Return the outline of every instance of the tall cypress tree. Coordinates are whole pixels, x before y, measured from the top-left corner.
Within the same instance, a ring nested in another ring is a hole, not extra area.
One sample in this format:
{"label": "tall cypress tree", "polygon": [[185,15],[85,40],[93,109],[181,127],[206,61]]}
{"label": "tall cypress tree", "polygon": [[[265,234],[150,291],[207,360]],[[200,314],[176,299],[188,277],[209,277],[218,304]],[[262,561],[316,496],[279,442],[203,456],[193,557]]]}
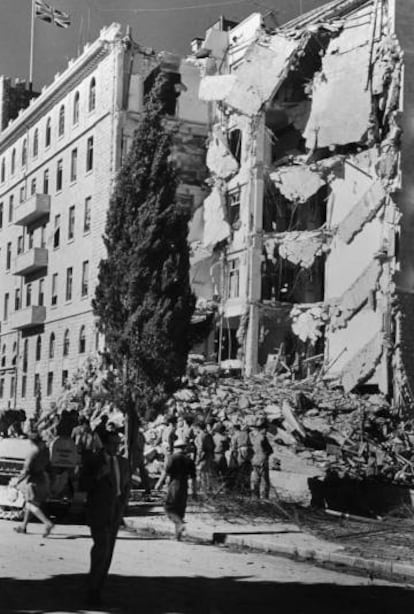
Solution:
{"label": "tall cypress tree", "polygon": [[122,393],[126,404],[138,405],[140,413],[149,417],[159,412],[167,395],[176,390],[185,369],[190,344],[189,337],[190,323],[195,301],[189,283],[189,249],[187,240],[188,224],[191,214],[189,207],[177,202],[176,193],[178,177],[171,161],[173,130],[165,121],[165,112],[175,95],[173,82],[160,72],[148,97],[127,158],[118,175],[108,212],[104,240],[108,257],[100,263],[98,280],[93,307],[99,319],[100,330],[105,334],[107,348],[112,362],[122,376]]}

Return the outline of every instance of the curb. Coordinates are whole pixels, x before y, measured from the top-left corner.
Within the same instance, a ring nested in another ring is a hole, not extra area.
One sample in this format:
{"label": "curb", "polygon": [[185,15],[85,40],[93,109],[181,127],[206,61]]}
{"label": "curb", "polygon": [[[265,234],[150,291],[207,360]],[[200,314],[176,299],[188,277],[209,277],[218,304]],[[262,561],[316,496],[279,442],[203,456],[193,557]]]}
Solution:
{"label": "curb", "polygon": [[[385,560],[368,559],[339,552],[328,552],[297,547],[287,543],[273,544],[261,536],[233,534],[229,534],[222,531],[215,531],[211,529],[192,528],[185,531],[188,537],[213,544],[219,544],[249,548],[267,553],[286,557],[297,561],[311,563],[323,567],[333,568],[349,573],[363,573],[373,578],[379,578],[399,582],[403,582],[414,585],[414,566],[412,565]],[[124,517],[125,527],[136,531],[143,530],[169,536],[172,532],[167,522],[153,520],[147,521],[143,518],[132,518]]]}

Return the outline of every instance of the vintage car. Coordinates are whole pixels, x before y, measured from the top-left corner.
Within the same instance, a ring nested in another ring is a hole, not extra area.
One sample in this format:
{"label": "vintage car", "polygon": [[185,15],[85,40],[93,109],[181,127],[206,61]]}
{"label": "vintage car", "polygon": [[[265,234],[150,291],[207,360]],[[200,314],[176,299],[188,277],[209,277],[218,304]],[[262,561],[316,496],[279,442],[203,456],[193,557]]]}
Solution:
{"label": "vintage car", "polygon": [[[47,512],[55,516],[62,516],[66,514],[71,505],[75,490],[75,470],[79,463],[76,447],[73,441],[67,437],[57,437],[51,444],[49,448],[50,456],[50,466],[49,470],[50,482],[50,494],[46,504]],[[0,442],[0,518],[17,520],[23,515],[24,500],[22,493],[14,486],[14,482],[23,469],[24,460],[30,450],[31,443],[28,439],[12,438],[2,438]]]}

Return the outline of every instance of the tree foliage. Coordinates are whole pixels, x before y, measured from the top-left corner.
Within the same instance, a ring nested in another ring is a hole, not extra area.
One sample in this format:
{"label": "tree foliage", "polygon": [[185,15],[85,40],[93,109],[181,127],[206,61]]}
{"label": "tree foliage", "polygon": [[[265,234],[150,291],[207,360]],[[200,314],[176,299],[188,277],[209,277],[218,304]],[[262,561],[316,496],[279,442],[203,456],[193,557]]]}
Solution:
{"label": "tree foliage", "polygon": [[176,201],[177,175],[170,159],[173,131],[165,120],[165,108],[174,93],[173,83],[161,72],[148,97],[127,158],[119,173],[109,208],[104,239],[108,257],[100,263],[98,284],[93,304],[95,313],[99,318],[100,330],[105,334],[106,344],[112,363],[123,375],[125,394],[132,398],[147,415],[158,411],[165,396],[176,389],[185,370],[189,346],[189,327],[195,304],[189,282],[189,249],[187,240],[188,226],[191,210]]}

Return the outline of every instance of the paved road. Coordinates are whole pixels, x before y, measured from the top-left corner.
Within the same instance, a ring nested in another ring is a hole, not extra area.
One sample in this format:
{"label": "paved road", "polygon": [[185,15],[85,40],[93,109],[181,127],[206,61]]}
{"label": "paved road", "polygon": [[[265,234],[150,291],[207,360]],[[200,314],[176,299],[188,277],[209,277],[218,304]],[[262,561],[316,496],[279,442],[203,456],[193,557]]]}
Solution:
{"label": "paved road", "polygon": [[[121,531],[104,597],[106,606],[98,611],[137,614],[296,614],[394,614],[398,611],[411,611],[414,601],[414,591],[402,586],[342,574],[263,554],[230,551],[220,547],[136,535],[125,531]],[[87,612],[83,607],[85,574],[88,568],[90,541],[87,528],[80,526],[59,525],[49,539],[42,539],[40,524],[29,524],[30,535],[17,535],[12,530],[15,523],[0,520],[0,614],[66,613]]]}

